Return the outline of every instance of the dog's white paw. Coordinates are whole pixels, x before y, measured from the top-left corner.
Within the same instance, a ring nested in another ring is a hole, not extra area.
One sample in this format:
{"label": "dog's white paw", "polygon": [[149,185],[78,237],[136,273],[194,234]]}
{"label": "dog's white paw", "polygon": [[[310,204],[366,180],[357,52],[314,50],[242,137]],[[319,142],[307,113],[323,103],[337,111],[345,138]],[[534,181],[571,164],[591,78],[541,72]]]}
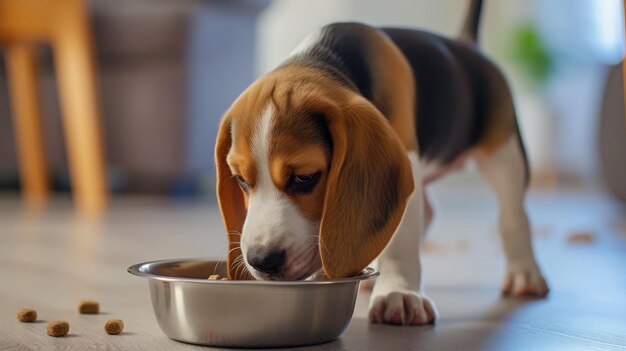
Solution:
{"label": "dog's white paw", "polygon": [[398,325],[421,325],[434,323],[438,316],[435,305],[429,298],[422,294],[411,291],[396,291],[385,294],[377,295],[373,295],[370,301],[370,307],[369,318],[372,323],[382,323]]}
{"label": "dog's white paw", "polygon": [[548,286],[539,269],[536,264],[528,264],[524,265],[510,265],[507,271],[502,288],[502,294],[507,295],[516,296],[520,297],[525,296],[533,296],[542,297],[548,294],[549,290]]}

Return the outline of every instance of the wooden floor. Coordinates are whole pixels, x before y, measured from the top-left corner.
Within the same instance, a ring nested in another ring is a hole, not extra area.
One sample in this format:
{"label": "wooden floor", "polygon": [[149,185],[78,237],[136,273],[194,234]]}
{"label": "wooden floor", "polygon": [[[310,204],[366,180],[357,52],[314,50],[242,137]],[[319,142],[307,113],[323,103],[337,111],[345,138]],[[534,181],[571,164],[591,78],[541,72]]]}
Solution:
{"label": "wooden floor", "polygon": [[[436,326],[418,327],[397,327],[367,324],[367,292],[361,291],[353,320],[344,335],[333,343],[303,349],[340,350],[575,350],[626,349],[626,219],[623,210],[598,193],[531,194],[528,205],[534,228],[536,251],[552,289],[548,299],[523,301],[501,298],[498,290],[504,267],[499,240],[495,228],[497,209],[493,196],[480,187],[476,190],[436,190],[437,216],[424,257],[427,292],[437,304],[442,318]],[[201,348],[170,340],[160,331],[152,313],[147,282],[125,272],[131,264],[154,259],[205,256],[220,257],[227,251],[220,219],[213,205],[201,203],[177,203],[145,198],[115,198],[110,212],[102,221],[86,220],[75,217],[67,200],[55,200],[47,211],[33,212],[22,208],[17,198],[0,198],[0,349],[53,349],[172,350]],[[46,320],[65,319],[71,324],[70,334],[64,338],[48,337],[45,332]],[[75,304],[82,299],[95,299],[101,302],[103,313],[99,315],[78,315]],[[17,323],[14,313],[21,307],[32,307],[38,310],[40,321],[32,324]],[[125,333],[110,337],[102,331],[105,319],[122,318],[126,325]],[[594,233],[595,242],[572,244],[567,241],[568,234],[580,230]]]}

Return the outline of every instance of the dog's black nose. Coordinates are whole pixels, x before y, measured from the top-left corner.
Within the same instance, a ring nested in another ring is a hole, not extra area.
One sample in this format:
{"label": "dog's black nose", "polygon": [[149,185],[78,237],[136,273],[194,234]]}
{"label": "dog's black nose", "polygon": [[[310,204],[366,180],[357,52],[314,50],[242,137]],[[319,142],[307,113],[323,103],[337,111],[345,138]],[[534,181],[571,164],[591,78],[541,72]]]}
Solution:
{"label": "dog's black nose", "polygon": [[249,264],[255,269],[262,272],[270,274],[275,274],[279,273],[282,269],[284,264],[285,258],[285,254],[284,250],[276,250],[274,251],[267,251],[263,253],[259,252],[249,252],[247,256]]}

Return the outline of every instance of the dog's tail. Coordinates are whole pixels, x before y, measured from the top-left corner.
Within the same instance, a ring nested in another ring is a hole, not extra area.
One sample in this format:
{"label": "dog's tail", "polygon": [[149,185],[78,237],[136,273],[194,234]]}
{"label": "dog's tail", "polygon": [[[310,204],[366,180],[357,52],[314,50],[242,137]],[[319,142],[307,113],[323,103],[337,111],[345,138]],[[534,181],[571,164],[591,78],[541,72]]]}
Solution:
{"label": "dog's tail", "polygon": [[459,36],[459,40],[472,44],[478,44],[478,30],[480,19],[483,0],[470,0],[470,4],[463,27]]}

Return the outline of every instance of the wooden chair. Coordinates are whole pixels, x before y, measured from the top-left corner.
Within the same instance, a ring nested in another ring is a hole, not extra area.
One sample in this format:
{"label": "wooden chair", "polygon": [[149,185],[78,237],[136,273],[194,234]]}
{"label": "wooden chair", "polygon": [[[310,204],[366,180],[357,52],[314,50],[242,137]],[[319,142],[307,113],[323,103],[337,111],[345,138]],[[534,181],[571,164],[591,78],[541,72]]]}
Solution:
{"label": "wooden chair", "polygon": [[105,209],[107,198],[102,138],[91,35],[85,4],[80,0],[0,0],[0,42],[6,54],[6,62],[19,163],[21,183],[25,200],[30,203],[40,203],[49,197],[49,186],[43,138],[39,96],[37,89],[37,59],[32,46],[37,43],[49,43],[52,48],[59,91],[62,119],[74,201],[77,209],[83,212],[96,213]]}

